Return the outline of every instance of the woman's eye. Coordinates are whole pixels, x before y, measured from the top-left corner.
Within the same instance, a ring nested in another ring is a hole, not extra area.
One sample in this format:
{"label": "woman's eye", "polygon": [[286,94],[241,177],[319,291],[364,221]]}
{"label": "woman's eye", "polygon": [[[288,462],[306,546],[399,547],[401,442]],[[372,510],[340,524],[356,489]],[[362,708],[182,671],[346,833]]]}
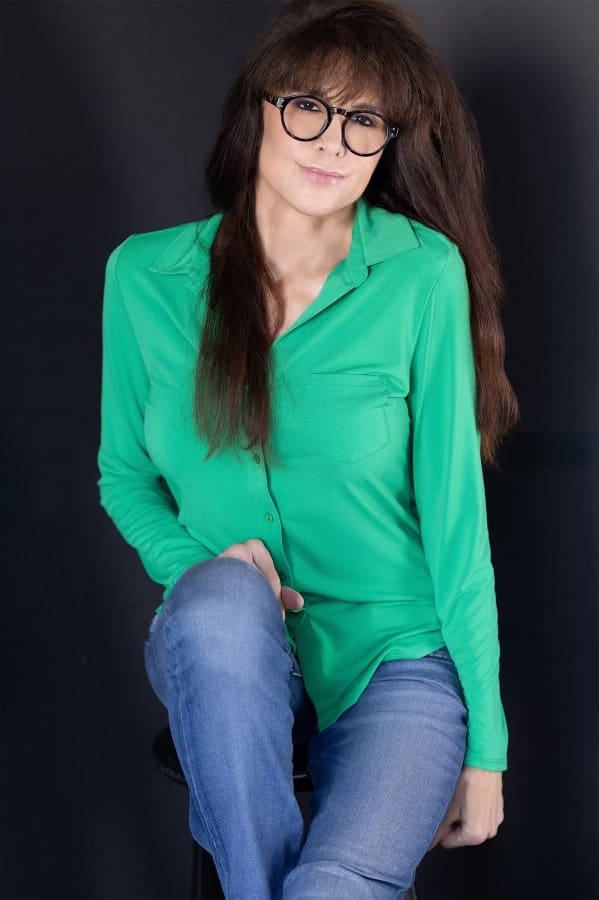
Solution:
{"label": "woman's eye", "polygon": [[[314,109],[318,109],[315,104],[308,101],[299,101],[294,105],[298,108],[305,111],[314,111]],[[307,109],[308,106],[311,109]]]}
{"label": "woman's eye", "polygon": [[352,117],[352,121],[355,121],[359,124],[365,127],[372,127],[375,123],[373,119],[363,114],[357,114]]}

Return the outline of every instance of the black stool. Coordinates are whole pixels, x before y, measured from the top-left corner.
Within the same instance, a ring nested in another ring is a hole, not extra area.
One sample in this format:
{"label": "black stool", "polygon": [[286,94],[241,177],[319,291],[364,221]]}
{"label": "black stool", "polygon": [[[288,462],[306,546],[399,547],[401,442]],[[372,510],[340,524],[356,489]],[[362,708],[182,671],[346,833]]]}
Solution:
{"label": "black stool", "polygon": [[[212,855],[194,840],[192,840],[192,858],[190,888],[190,900],[198,897],[198,884],[200,887],[200,900],[224,900],[224,896]],[[152,748],[152,752],[161,772],[176,783],[188,786],[181,767],[168,724],[155,737]],[[295,794],[312,791],[313,787],[308,768],[308,742],[294,741],[293,748],[293,781]],[[418,900],[414,884],[406,895],[406,900]]]}

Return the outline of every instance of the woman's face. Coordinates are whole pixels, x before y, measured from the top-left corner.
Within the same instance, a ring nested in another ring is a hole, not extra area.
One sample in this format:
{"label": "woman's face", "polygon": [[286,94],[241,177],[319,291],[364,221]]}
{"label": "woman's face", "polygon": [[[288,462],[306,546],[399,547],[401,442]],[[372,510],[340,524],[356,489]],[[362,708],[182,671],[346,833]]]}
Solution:
{"label": "woman's face", "polygon": [[[331,123],[322,135],[313,141],[299,141],[287,134],[282,125],[280,110],[270,102],[263,100],[263,134],[258,161],[257,191],[264,189],[277,195],[285,202],[303,214],[318,216],[329,214],[348,206],[363,194],[381,157],[383,150],[372,156],[360,156],[353,153],[342,144],[342,126],[344,119],[341,115],[333,114]],[[343,177],[321,182],[306,171],[306,167],[315,167],[327,171],[339,172]],[[359,108],[364,103],[376,106],[376,98],[358,96],[345,106],[349,109]]]}

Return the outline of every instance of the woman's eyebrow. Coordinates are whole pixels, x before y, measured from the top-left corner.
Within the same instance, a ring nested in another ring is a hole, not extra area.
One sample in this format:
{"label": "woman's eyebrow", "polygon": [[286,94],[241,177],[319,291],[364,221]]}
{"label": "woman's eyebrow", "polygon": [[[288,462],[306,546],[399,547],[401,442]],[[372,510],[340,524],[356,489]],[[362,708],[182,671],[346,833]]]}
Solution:
{"label": "woman's eyebrow", "polygon": [[345,104],[345,108],[347,109],[368,111],[373,113],[377,113],[382,116],[383,114],[380,108],[374,105],[369,104],[365,102],[356,102],[358,103]]}
{"label": "woman's eyebrow", "polygon": [[381,109],[375,106],[369,104],[363,103],[356,103],[350,108],[364,110],[383,115]]}

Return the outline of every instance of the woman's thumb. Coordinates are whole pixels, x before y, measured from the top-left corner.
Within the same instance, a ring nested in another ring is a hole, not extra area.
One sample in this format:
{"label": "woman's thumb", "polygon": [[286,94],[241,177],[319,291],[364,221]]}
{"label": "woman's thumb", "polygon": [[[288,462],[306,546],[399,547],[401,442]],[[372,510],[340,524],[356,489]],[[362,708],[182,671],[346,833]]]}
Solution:
{"label": "woman's thumb", "polygon": [[292,611],[296,611],[300,609],[304,606],[304,598],[299,592],[287,586],[282,586],[281,591],[283,605]]}

